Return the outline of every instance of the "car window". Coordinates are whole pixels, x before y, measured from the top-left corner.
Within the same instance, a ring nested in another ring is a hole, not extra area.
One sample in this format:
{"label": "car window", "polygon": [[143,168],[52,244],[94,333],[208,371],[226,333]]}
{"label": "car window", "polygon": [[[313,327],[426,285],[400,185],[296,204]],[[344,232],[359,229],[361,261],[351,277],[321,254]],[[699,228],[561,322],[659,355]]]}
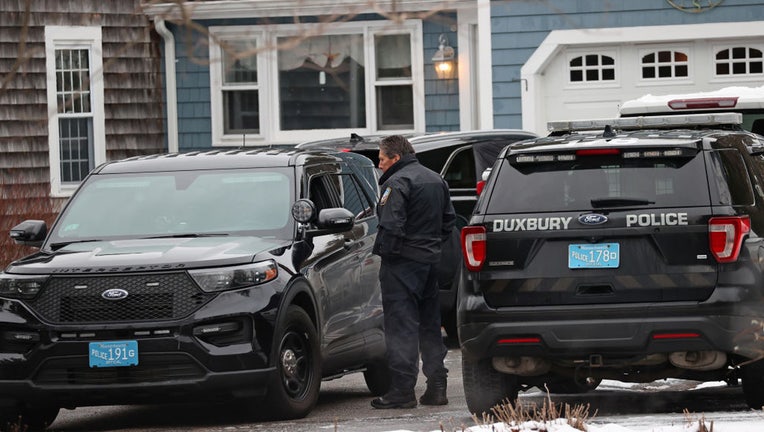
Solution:
{"label": "car window", "polygon": [[318,211],[328,208],[344,207],[353,213],[357,219],[361,219],[373,215],[373,205],[369,200],[361,191],[360,186],[352,175],[346,174],[329,174],[311,178],[310,184],[310,198],[314,203]]}
{"label": "car window", "polygon": [[476,187],[477,177],[475,166],[475,161],[472,146],[459,149],[454,153],[452,159],[448,160],[448,165],[444,167],[443,176],[451,189],[473,189]]}
{"label": "car window", "polygon": [[[443,167],[454,149],[459,147],[457,146],[450,146],[424,151],[417,151],[416,156],[419,162],[426,167],[438,173],[442,172]],[[416,146],[414,146],[414,147],[416,151]]]}
{"label": "car window", "polygon": [[356,179],[350,175],[341,175],[340,177],[342,184],[342,191],[343,207],[349,210],[355,215],[357,220],[365,218],[374,215],[373,207],[365,195],[360,192],[360,186],[356,183]]}
{"label": "car window", "polygon": [[721,204],[736,205],[753,205],[754,199],[752,187],[746,166],[741,154],[736,149],[723,149],[710,152],[712,164],[717,175],[713,178],[716,182],[719,193],[719,200]]}
{"label": "car window", "polygon": [[316,207],[317,212],[323,209],[341,207],[342,203],[340,198],[341,190],[340,182],[336,175],[323,175],[311,177],[309,191],[309,199],[313,202]]}
{"label": "car window", "polygon": [[624,159],[620,157],[599,156],[565,161],[523,163],[513,156],[503,161],[498,171],[491,176],[497,176],[488,209],[488,213],[511,213],[589,210],[593,209],[592,199],[630,199],[648,202],[655,207],[687,207],[708,205],[710,201],[703,156],[697,153],[678,157]]}

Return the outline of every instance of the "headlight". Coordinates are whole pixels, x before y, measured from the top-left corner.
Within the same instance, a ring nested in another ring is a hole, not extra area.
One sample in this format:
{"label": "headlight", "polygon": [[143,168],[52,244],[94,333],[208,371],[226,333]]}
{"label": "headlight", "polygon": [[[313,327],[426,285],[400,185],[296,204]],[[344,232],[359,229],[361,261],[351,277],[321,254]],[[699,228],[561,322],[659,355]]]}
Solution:
{"label": "headlight", "polygon": [[25,275],[16,275],[4,273],[0,273],[0,297],[19,299],[32,299],[39,293],[47,279],[47,276]]}
{"label": "headlight", "polygon": [[207,292],[212,292],[244,288],[264,283],[276,278],[278,274],[277,266],[273,260],[269,260],[251,264],[235,267],[195,270],[189,270],[189,274],[202,289]]}

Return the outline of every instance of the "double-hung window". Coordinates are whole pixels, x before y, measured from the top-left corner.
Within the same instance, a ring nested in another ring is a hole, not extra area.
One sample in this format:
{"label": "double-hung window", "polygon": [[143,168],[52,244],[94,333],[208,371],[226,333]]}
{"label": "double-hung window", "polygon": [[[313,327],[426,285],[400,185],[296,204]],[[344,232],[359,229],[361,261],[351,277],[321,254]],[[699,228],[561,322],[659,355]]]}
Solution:
{"label": "double-hung window", "polygon": [[267,30],[255,27],[210,27],[210,67],[213,144],[223,146],[245,144],[295,143],[315,139],[319,132],[321,137],[380,133],[406,133],[424,130],[424,79],[421,37],[421,20],[412,20],[393,27],[388,21],[336,23],[330,28],[319,24],[269,26]]}
{"label": "double-hung window", "polygon": [[51,196],[69,196],[93,167],[105,161],[104,107],[101,41],[101,27],[60,27],[54,26],[45,28],[49,141]]}

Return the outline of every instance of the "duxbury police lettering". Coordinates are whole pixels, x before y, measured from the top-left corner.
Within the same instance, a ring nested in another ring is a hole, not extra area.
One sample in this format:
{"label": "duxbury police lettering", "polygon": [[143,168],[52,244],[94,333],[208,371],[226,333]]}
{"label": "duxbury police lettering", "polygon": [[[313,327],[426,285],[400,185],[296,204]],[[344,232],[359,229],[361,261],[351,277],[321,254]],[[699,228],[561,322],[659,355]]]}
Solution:
{"label": "duxbury police lettering", "polygon": [[652,226],[667,226],[688,225],[688,214],[683,212],[679,213],[667,213],[645,214],[626,214],[626,227],[639,226],[643,227]]}
{"label": "duxbury police lettering", "polygon": [[546,218],[532,218],[510,219],[497,219],[493,220],[493,232],[508,231],[529,231],[552,230],[567,230],[572,217],[548,217]]}

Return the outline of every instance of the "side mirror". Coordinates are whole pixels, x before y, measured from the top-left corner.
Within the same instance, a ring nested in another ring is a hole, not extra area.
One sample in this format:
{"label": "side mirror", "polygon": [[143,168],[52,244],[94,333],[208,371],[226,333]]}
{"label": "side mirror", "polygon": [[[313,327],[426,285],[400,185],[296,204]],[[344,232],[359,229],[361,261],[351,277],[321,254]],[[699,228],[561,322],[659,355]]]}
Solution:
{"label": "side mirror", "polygon": [[328,231],[329,232],[340,232],[350,230],[353,226],[355,217],[352,212],[344,208],[330,208],[321,210],[318,215],[318,219],[316,224],[319,229]]}
{"label": "side mirror", "polygon": [[[291,212],[294,219],[303,226],[300,229],[306,237],[342,232],[349,230],[353,227],[355,221],[355,217],[351,211],[344,208],[334,208],[322,209],[316,216],[316,208],[312,201],[305,199],[300,199],[293,204]],[[314,225],[309,226],[310,222]]]}
{"label": "side mirror", "polygon": [[11,229],[9,234],[15,243],[30,246],[37,247],[41,246],[47,234],[47,226],[44,220],[27,220],[17,225]]}

